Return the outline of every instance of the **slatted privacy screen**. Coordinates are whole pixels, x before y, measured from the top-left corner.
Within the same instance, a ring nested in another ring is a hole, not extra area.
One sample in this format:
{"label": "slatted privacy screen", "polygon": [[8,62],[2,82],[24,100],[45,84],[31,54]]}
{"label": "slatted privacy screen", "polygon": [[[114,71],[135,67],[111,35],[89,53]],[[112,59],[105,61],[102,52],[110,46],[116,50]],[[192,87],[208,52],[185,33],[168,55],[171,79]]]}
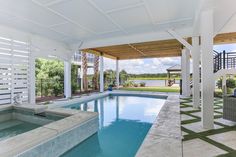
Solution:
{"label": "slatted privacy screen", "polygon": [[29,75],[29,64],[30,48],[29,43],[25,42],[23,42],[12,39],[0,37],[0,104],[1,104],[13,103],[13,99],[19,92],[22,96],[24,102],[28,101]]}

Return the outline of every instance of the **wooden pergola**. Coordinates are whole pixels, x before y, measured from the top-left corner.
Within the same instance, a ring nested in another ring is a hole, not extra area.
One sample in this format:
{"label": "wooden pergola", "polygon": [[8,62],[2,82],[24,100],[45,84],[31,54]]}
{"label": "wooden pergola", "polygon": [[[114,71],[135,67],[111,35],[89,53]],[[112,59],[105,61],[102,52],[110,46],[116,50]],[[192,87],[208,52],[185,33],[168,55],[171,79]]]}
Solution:
{"label": "wooden pergola", "polygon": [[[163,40],[146,42],[118,45],[99,47],[86,49],[82,49],[83,52],[87,52],[92,53],[96,55],[101,55],[108,58],[119,60],[137,59],[146,58],[153,58],[170,57],[174,57],[181,56],[181,51],[183,47],[183,46],[178,40],[174,39],[169,39],[171,40]],[[234,33],[230,33],[218,34],[214,39],[214,44],[225,44],[236,43],[236,32],[232,32]],[[191,38],[187,38],[188,43],[192,44]]]}

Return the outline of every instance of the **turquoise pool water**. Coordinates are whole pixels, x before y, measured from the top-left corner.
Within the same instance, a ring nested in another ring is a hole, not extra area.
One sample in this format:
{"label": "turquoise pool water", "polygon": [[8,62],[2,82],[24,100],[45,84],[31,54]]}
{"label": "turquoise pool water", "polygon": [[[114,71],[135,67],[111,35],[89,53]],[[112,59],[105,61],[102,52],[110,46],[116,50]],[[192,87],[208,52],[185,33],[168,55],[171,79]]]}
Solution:
{"label": "turquoise pool water", "polygon": [[108,96],[100,99],[80,104],[75,104],[67,106],[68,107],[74,109],[99,112],[99,129],[98,133],[94,135],[77,146],[65,153],[62,157],[133,157],[142,143],[147,133],[161,108],[164,103],[165,99],[149,98],[143,97],[121,96]]}
{"label": "turquoise pool water", "polygon": [[40,125],[30,123],[18,120],[12,119],[4,122],[2,122],[0,124],[0,141],[17,135],[31,130],[36,128],[40,126]]}

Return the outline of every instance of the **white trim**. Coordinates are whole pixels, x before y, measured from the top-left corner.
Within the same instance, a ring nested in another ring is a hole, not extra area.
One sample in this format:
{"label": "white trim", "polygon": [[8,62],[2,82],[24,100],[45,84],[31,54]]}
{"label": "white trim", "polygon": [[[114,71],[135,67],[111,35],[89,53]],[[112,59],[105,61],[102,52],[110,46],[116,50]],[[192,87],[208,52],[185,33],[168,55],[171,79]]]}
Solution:
{"label": "white trim", "polygon": [[191,51],[192,51],[193,47],[192,45],[191,45],[177,33],[175,31],[171,29],[170,29],[166,31],[176,39],[188,49]]}

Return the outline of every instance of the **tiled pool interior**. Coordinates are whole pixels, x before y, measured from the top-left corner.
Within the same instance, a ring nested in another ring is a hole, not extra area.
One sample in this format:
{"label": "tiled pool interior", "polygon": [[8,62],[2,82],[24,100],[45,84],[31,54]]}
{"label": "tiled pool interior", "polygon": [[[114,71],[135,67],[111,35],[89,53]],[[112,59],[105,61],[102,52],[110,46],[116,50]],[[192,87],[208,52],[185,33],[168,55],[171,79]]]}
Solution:
{"label": "tiled pool interior", "polygon": [[24,110],[16,109],[8,109],[6,110],[0,111],[0,141],[4,140],[17,135],[31,130],[37,128],[41,126],[49,123],[56,120],[63,118],[62,116],[50,115],[36,115],[32,112]]}
{"label": "tiled pool interior", "polygon": [[99,131],[95,134],[83,142],[67,152],[61,156],[63,157],[78,157],[76,156],[85,157],[129,157],[134,156],[142,143],[147,133],[155,119],[166,99],[161,98],[141,97],[128,96],[110,95],[110,96],[101,98],[91,101],[83,103],[74,104],[67,106],[69,108],[86,111],[93,111],[99,113]]}

